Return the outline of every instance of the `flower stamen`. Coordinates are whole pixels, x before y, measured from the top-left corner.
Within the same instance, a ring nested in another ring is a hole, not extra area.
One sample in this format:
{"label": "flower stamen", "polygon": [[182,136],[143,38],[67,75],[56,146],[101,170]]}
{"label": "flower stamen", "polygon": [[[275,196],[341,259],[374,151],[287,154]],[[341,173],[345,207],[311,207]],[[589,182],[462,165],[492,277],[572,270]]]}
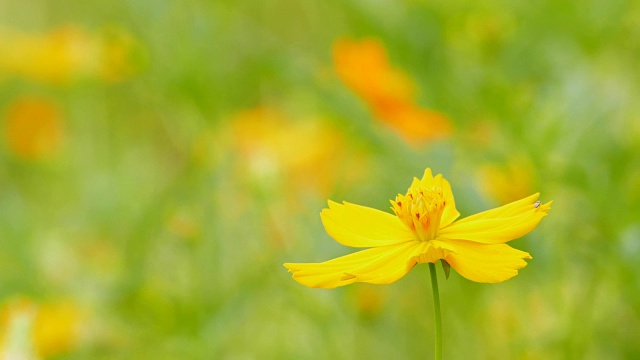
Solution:
{"label": "flower stamen", "polygon": [[442,188],[434,186],[430,188],[421,186],[417,183],[410,187],[406,195],[399,194],[395,201],[391,201],[393,210],[398,218],[408,227],[412,230],[419,241],[427,241],[435,239],[440,225],[441,216],[446,205],[446,203]]}

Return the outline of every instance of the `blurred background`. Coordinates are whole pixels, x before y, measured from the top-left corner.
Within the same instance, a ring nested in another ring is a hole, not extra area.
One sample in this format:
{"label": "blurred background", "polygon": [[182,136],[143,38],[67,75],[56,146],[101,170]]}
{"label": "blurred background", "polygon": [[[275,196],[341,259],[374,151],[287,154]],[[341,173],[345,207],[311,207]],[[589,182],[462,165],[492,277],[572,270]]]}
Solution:
{"label": "blurred background", "polygon": [[446,282],[440,271],[445,359],[631,359],[640,357],[640,146],[640,3],[631,1],[365,1],[251,0],[231,1],[103,0],[80,2],[33,0],[0,0],[0,352],[5,359],[431,359],[434,334],[428,267],[419,265],[402,280],[387,286],[356,284],[330,291],[305,288],[291,279],[282,263],[322,261],[354,251],[331,240],[318,217],[329,198],[389,210],[389,200],[406,191],[412,179],[429,167],[449,179],[462,217],[539,192],[543,201],[555,200],[550,215],[529,235],[510,244],[534,256],[516,278],[498,285],[475,284],[453,272]]}

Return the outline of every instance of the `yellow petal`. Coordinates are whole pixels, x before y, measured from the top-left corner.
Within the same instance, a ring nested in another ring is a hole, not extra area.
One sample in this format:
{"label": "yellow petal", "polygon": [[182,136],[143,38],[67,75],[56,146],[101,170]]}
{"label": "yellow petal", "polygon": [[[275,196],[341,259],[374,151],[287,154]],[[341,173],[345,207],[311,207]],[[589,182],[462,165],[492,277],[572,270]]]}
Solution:
{"label": "yellow petal", "polygon": [[536,207],[535,202],[539,195],[538,193],[528,197],[497,208],[480,213],[460,220],[453,223],[446,227],[439,229],[438,238],[446,239],[467,240],[487,244],[497,244],[506,242],[523,236],[533,230],[547,213],[550,208],[551,202]]}
{"label": "yellow petal", "polygon": [[283,265],[293,273],[293,278],[301,284],[312,288],[333,288],[357,282],[363,282],[375,284],[388,284],[396,281],[405,275],[412,268],[407,265],[416,252],[416,248],[420,246],[420,242],[413,241],[400,244],[382,247],[378,247],[360,251],[321,263],[288,263]]}
{"label": "yellow petal", "polygon": [[538,198],[540,193],[536,193],[530,196],[493,209],[484,211],[479,213],[465,218],[458,221],[459,223],[488,218],[488,219],[500,217],[506,217],[518,214],[524,210],[529,210]]}
{"label": "yellow petal", "polygon": [[[445,227],[454,221],[460,214],[456,208],[455,203],[450,184],[441,174],[433,177],[431,169],[427,168],[420,182],[420,186],[430,188],[434,186],[442,188],[446,204],[441,217],[440,227]],[[417,180],[415,178],[412,186],[416,184]]]}
{"label": "yellow petal", "polygon": [[447,254],[455,251],[454,247],[446,242],[437,240],[432,240],[430,241],[424,241],[420,242],[420,246],[416,248],[415,254],[407,265],[410,269],[413,266],[418,263],[437,263],[437,261],[441,259],[445,259]]}
{"label": "yellow petal", "polygon": [[329,209],[324,209],[321,213],[321,219],[328,234],[338,242],[344,245],[354,247],[374,247],[392,245],[408,241],[413,239],[413,233],[394,215],[378,210],[345,202],[341,204],[329,201]]}
{"label": "yellow petal", "polygon": [[445,198],[446,205],[441,218],[440,226],[443,227],[448,225],[458,218],[460,214],[456,208],[455,203],[450,184],[442,175],[439,175],[435,178],[441,177],[442,181],[441,187],[443,190],[443,194]]}
{"label": "yellow petal", "polygon": [[445,259],[459,274],[468,279],[476,282],[489,283],[497,283],[502,282],[511,278],[518,274],[518,270],[528,265],[523,259],[531,259],[531,256],[526,252],[515,249],[505,244],[481,244],[467,241],[449,240],[446,242],[456,250],[446,253]]}

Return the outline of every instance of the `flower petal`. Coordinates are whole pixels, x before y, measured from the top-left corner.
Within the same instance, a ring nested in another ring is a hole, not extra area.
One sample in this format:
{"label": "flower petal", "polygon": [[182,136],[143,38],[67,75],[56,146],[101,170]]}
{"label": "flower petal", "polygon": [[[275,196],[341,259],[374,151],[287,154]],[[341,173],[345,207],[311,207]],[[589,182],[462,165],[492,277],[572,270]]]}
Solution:
{"label": "flower petal", "polygon": [[411,267],[418,263],[437,263],[437,261],[441,259],[445,259],[446,255],[450,252],[455,251],[455,248],[447,242],[436,240],[429,241],[425,241],[421,242],[419,246],[414,253],[415,254],[410,260],[407,266]]}
{"label": "flower petal", "polygon": [[436,178],[441,177],[442,181],[441,187],[443,190],[444,198],[445,196],[446,205],[441,218],[440,226],[443,227],[448,225],[457,219],[460,215],[456,208],[455,203],[450,184],[442,175],[437,175]]}
{"label": "flower petal", "polygon": [[345,202],[341,204],[329,201],[329,209],[324,209],[321,213],[321,219],[328,234],[338,242],[344,245],[354,247],[373,247],[393,245],[408,241],[413,239],[413,234],[396,216],[379,210]]}
{"label": "flower petal", "polygon": [[412,268],[407,265],[410,259],[415,255],[416,249],[420,244],[417,240],[400,244],[382,247],[378,247],[360,251],[321,263],[288,263],[283,265],[293,273],[293,278],[301,284],[312,288],[333,288],[357,282],[363,282],[375,284],[388,284],[396,281],[404,276]]}
{"label": "flower petal", "polygon": [[438,238],[446,239],[467,240],[487,244],[497,244],[506,242],[523,236],[533,230],[544,216],[546,216],[552,202],[537,206],[534,203],[540,194],[535,194],[528,197],[503,206],[473,215],[455,222],[446,227],[439,229]]}
{"label": "flower petal", "polygon": [[[434,186],[442,188],[444,197],[446,202],[446,205],[441,218],[440,227],[445,227],[455,220],[460,214],[456,208],[455,203],[450,184],[440,173],[434,177],[433,177],[431,169],[427,167],[420,182],[420,186],[430,188]],[[414,179],[414,184],[416,183],[417,179]]]}
{"label": "flower petal", "polygon": [[523,259],[532,259],[529,253],[515,249],[505,244],[482,244],[461,240],[447,240],[447,243],[452,246],[455,250],[450,252],[446,252],[445,260],[462,276],[472,281],[486,283],[497,283],[502,282],[511,278],[518,274],[518,270],[528,265]]}

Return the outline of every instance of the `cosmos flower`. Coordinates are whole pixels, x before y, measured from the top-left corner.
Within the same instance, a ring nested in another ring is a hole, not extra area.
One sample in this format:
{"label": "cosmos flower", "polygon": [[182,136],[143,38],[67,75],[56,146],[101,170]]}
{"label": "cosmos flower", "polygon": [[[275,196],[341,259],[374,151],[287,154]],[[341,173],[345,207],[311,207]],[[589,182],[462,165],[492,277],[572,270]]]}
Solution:
{"label": "cosmos flower", "polygon": [[394,215],[374,209],[345,202],[341,204],[329,201],[329,208],[322,211],[321,218],[327,232],[338,242],[346,246],[370,248],[321,263],[290,263],[284,264],[293,274],[294,279],[304,285],[317,288],[333,288],[357,282],[377,284],[386,284],[394,282],[406,275],[417,263],[436,263],[442,259],[464,277],[473,281],[487,283],[498,283],[513,277],[527,264],[523,259],[531,259],[529,253],[515,249],[504,243],[522,236],[533,230],[550,209],[551,202],[543,204],[537,201],[539,193],[500,207],[457,220],[459,213],[456,208],[450,185],[440,174],[434,177],[428,167],[422,179],[415,178],[406,195],[399,194],[391,203]]}
{"label": "cosmos flower", "polygon": [[334,44],[333,51],[334,65],[337,73],[341,80],[368,105],[377,120],[391,128],[409,143],[414,145],[418,145],[426,141],[447,136],[451,131],[451,124],[448,118],[441,113],[421,107],[416,104],[417,89],[415,83],[406,73],[392,65],[389,59],[385,48],[379,41],[372,39],[357,41],[346,39],[340,39]]}
{"label": "cosmos flower", "polygon": [[334,66],[339,77],[346,85],[372,107],[377,110],[390,111],[397,107],[402,107],[407,103],[411,103],[416,95],[416,86],[409,76],[399,69],[395,68],[390,62],[385,48],[380,42],[374,39],[365,39],[360,42],[344,38],[336,41],[333,48]]}

